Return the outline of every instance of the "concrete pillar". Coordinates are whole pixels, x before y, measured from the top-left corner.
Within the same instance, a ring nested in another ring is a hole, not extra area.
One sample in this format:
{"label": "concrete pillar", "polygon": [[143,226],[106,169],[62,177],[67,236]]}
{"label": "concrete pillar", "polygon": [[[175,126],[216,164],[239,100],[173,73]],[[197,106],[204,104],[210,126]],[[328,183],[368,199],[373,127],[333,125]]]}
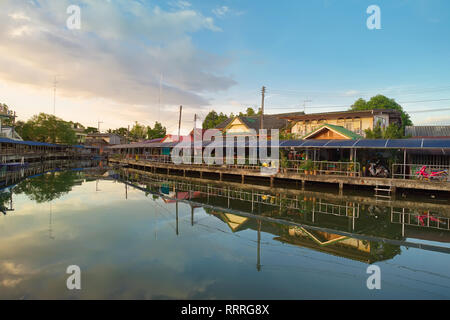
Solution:
{"label": "concrete pillar", "polygon": [[395,196],[396,192],[396,186],[391,186],[391,196]]}

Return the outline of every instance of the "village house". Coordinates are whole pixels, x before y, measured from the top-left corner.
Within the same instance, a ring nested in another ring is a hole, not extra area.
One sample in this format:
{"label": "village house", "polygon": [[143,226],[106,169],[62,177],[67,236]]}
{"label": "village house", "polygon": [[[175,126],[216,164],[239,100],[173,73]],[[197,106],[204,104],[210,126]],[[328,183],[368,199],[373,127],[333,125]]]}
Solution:
{"label": "village house", "polygon": [[[366,129],[372,129],[379,124],[382,129],[393,123],[401,125],[401,114],[399,111],[390,109],[375,109],[373,110],[351,111],[318,113],[282,116],[282,119],[289,121],[287,132],[292,134],[299,139],[308,135],[327,124],[333,126],[334,129],[342,128],[352,132],[364,138]],[[335,130],[326,130],[329,134],[325,139],[342,139],[342,136]]]}
{"label": "village house", "polygon": [[[248,135],[252,130],[255,130],[257,134],[261,128],[261,118],[260,114],[255,116],[236,116],[233,118],[228,119],[219,124],[216,128],[220,130],[224,133],[230,133],[236,135]],[[272,114],[263,116],[263,128],[268,130],[275,129],[283,130],[289,125],[289,117],[292,117],[304,115],[304,112],[292,112],[294,113]],[[270,135],[270,132],[267,133]]]}

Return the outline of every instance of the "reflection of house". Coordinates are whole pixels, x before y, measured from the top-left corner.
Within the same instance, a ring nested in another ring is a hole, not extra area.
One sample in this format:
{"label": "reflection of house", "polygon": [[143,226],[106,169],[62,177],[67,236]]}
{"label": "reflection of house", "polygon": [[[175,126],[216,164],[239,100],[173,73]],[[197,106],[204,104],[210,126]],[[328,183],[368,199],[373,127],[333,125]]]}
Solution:
{"label": "reflection of house", "polygon": [[[233,118],[226,120],[217,126],[216,128],[226,133],[230,133],[238,135],[241,134],[247,134],[255,130],[257,134],[261,126],[260,118],[259,114],[258,116],[237,116]],[[289,122],[287,119],[287,117],[304,115],[304,112],[295,112],[293,113],[286,113],[280,114],[264,115],[263,120],[263,129],[280,129],[278,130],[284,129],[288,126]]]}
{"label": "reflection of house", "polygon": [[401,114],[398,110],[384,109],[375,109],[373,110],[353,111],[335,112],[308,114],[282,117],[285,119],[291,121],[287,132],[294,134],[299,138],[310,133],[325,124],[339,126],[360,135],[365,135],[364,130],[368,129],[372,129],[378,124],[383,128],[392,123],[401,124]]}
{"label": "reflection of house", "polygon": [[307,228],[289,227],[288,231],[288,235],[284,235],[275,238],[275,240],[312,249],[334,255],[371,264],[376,262],[390,259],[400,252],[399,247],[394,246],[392,251],[389,245],[370,241],[362,240],[322,231],[307,230]]}

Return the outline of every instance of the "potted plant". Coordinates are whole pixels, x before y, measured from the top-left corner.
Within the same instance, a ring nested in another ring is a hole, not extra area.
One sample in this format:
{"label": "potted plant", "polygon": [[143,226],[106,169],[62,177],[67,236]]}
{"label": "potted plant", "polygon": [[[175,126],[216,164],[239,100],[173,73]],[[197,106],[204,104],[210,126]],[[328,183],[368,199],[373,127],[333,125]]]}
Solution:
{"label": "potted plant", "polygon": [[289,165],[289,164],[288,160],[285,154],[281,153],[281,159],[280,163],[282,170],[283,168],[283,173],[287,173],[287,169]]}
{"label": "potted plant", "polygon": [[307,160],[304,165],[305,169],[305,174],[307,175],[311,173],[312,173],[313,167],[313,162],[311,160]]}

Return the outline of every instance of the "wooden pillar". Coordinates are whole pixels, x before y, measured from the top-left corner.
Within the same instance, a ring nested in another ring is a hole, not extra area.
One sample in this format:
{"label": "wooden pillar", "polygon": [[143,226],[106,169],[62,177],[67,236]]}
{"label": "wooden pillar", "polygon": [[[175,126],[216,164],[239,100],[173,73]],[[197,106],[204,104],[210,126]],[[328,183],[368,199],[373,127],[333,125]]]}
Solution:
{"label": "wooden pillar", "polygon": [[223,173],[221,171],[219,174],[219,181],[222,181],[223,177]]}
{"label": "wooden pillar", "polygon": [[241,184],[244,184],[245,180],[245,177],[243,173],[241,176]]}
{"label": "wooden pillar", "polygon": [[273,188],[274,184],[274,178],[272,175],[270,178],[270,187]]}
{"label": "wooden pillar", "polygon": [[343,195],[343,185],[344,187],[343,183],[344,182],[339,182],[339,195]]}
{"label": "wooden pillar", "polygon": [[307,181],[303,180],[302,179],[301,184],[302,192],[305,188],[305,182]]}
{"label": "wooden pillar", "polygon": [[200,178],[203,178],[203,171],[200,171]]}

